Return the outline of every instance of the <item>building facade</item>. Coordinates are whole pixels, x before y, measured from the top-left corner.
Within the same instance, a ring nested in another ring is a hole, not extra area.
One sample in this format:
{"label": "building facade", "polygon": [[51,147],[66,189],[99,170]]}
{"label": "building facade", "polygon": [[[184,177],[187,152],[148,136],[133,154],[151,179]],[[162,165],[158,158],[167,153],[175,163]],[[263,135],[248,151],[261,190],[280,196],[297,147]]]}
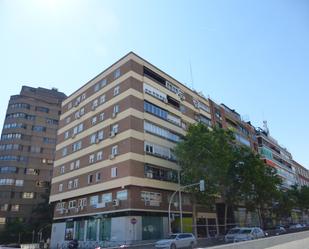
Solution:
{"label": "building facade", "polygon": [[[173,151],[174,146],[185,134],[189,123],[202,122],[211,126],[211,118],[208,100],[185,86],[135,54],[131,52],[83,86],[63,101],[59,127],[50,201],[56,204],[52,232],[52,247],[58,246],[73,238],[77,238],[82,244],[94,241],[112,241],[116,242],[137,240],[160,239],[168,233],[168,205],[171,195],[178,187],[178,168]],[[189,196],[182,194],[182,208],[184,231],[192,231],[192,210]],[[172,211],[173,229],[179,229],[179,207],[177,197],[172,202]],[[216,223],[216,212],[201,209],[197,216],[212,224]]]}
{"label": "building facade", "polygon": [[309,188],[309,170],[294,160],[292,161],[293,165],[296,171],[298,185],[301,186],[308,186]]}
{"label": "building facade", "polygon": [[270,136],[266,121],[264,121],[264,125],[263,129],[259,128],[256,129],[256,134],[258,142],[259,150],[261,157],[266,164],[271,167],[274,167],[277,171],[278,176],[282,178],[282,187],[288,189],[293,185],[297,185],[297,179],[295,167],[294,167],[291,153],[285,148],[280,145],[275,139]]}
{"label": "building facade", "polygon": [[250,148],[257,153],[258,147],[257,140],[255,134],[255,129],[250,122],[246,122],[242,119],[240,114],[233,109],[229,108],[226,104],[220,104],[220,105],[213,101],[214,100],[209,99],[210,106],[211,110],[212,121],[212,125],[221,128],[225,129],[229,129],[234,132],[236,142],[241,145],[246,146]]}
{"label": "building facade", "polygon": [[35,205],[43,201],[42,194],[49,194],[50,185],[52,174],[56,141],[56,136],[60,114],[61,102],[65,97],[64,93],[59,92],[55,89],[50,90],[42,88],[35,88],[23,86],[19,95],[15,95],[10,98],[7,110],[1,137],[0,146],[0,221],[2,226],[8,221],[16,219],[23,221],[28,220]]}

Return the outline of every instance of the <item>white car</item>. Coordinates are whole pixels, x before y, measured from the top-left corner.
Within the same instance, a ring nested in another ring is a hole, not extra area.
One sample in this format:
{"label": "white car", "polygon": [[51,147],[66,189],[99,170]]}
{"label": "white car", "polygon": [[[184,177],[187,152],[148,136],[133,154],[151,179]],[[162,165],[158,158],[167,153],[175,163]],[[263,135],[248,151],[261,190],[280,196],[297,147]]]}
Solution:
{"label": "white car", "polygon": [[159,248],[162,249],[164,248],[169,249],[188,248],[194,248],[194,247],[197,243],[197,241],[195,237],[192,233],[174,233],[176,234],[172,234],[166,239],[160,240],[155,243],[155,248]]}
{"label": "white car", "polygon": [[265,237],[265,233],[264,232],[261,228],[257,227],[241,227],[239,228],[234,228],[229,231],[225,237],[225,241],[228,242],[235,242],[251,240]]}

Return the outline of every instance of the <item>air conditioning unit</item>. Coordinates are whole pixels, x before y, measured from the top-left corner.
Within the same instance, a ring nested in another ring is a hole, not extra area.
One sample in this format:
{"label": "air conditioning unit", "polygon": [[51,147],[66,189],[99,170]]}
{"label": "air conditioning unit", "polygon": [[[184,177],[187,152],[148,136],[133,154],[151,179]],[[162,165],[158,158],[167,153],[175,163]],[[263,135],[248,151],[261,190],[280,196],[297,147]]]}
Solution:
{"label": "air conditioning unit", "polygon": [[113,131],[110,132],[110,137],[113,137],[117,134]]}
{"label": "air conditioning unit", "polygon": [[76,134],[77,133],[73,133],[71,137],[71,138],[75,138]]}
{"label": "air conditioning unit", "polygon": [[117,116],[117,112],[113,112],[112,114],[112,118],[115,118]]}
{"label": "air conditioning unit", "polygon": [[111,160],[115,158],[115,155],[114,154],[110,154],[109,159]]}
{"label": "air conditioning unit", "polygon": [[96,138],[95,143],[98,144],[101,140],[98,138]]}
{"label": "air conditioning unit", "polygon": [[80,115],[79,115],[75,118],[79,119],[80,117]]}
{"label": "air conditioning unit", "polygon": [[113,206],[116,207],[114,206],[119,206],[119,199],[114,199],[112,203]]}
{"label": "air conditioning unit", "polygon": [[78,106],[80,102],[79,101],[75,101],[74,106],[75,107],[77,107]]}
{"label": "air conditioning unit", "polygon": [[97,106],[93,105],[92,104],[91,110],[95,110]]}

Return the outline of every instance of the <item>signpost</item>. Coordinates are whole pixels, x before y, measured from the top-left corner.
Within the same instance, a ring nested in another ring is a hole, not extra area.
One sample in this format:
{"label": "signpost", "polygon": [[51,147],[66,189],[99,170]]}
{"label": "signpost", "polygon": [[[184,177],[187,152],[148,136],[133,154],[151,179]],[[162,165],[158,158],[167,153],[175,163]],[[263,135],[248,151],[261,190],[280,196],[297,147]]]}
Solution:
{"label": "signpost", "polygon": [[136,240],[135,235],[135,224],[137,223],[137,219],[133,217],[132,219],[131,217],[131,221],[130,219],[132,226],[133,224],[133,240]]}

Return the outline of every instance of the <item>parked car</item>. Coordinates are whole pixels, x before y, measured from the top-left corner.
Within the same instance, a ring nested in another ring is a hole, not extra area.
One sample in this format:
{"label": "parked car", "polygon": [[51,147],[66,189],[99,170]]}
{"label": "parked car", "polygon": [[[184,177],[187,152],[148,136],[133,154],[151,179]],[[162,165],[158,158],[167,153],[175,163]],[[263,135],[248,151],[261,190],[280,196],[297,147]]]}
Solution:
{"label": "parked car", "polygon": [[226,234],[225,239],[226,242],[235,242],[251,240],[265,237],[265,233],[264,232],[261,228],[257,227],[242,227],[240,228],[234,228],[232,229]]}
{"label": "parked car", "polygon": [[197,241],[195,237],[192,233],[174,233],[176,234],[172,234],[166,239],[160,240],[155,243],[155,248],[159,248],[163,249],[164,248],[169,249],[188,248],[194,248],[194,247],[197,243]]}
{"label": "parked car", "polygon": [[284,227],[284,226],[279,225],[275,227],[275,235],[279,235],[284,234],[287,232],[285,228]]}
{"label": "parked car", "polygon": [[289,229],[294,229],[292,230],[299,229],[303,228],[303,225],[299,224],[291,224],[289,227]]}

